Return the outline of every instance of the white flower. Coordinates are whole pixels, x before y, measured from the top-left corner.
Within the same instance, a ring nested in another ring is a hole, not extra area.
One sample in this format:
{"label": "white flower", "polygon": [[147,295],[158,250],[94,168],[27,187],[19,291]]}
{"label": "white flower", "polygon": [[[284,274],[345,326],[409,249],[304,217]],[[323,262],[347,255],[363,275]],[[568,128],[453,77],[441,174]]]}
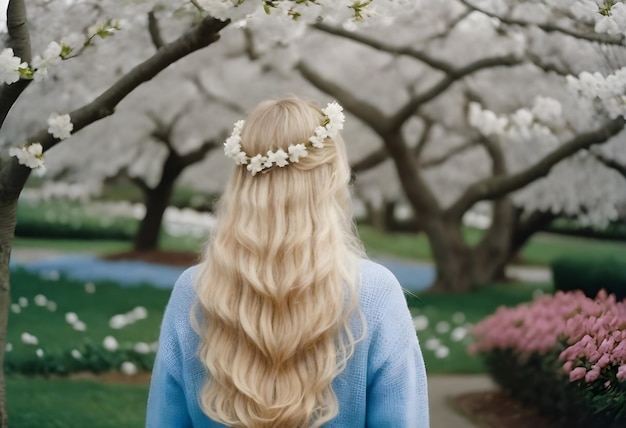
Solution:
{"label": "white flower", "polygon": [[42,307],[47,305],[48,300],[47,300],[46,296],[42,295],[43,294],[39,294],[34,297],[34,301],[35,305]]}
{"label": "white flower", "polygon": [[76,313],[72,312],[69,312],[65,314],[65,319],[68,324],[73,324],[79,321],[79,319]]}
{"label": "white flower", "polygon": [[271,151],[271,150],[267,152],[268,163],[274,164],[279,167],[283,167],[289,164],[288,160],[289,156],[283,149],[279,149],[275,152]]}
{"label": "white flower", "polygon": [[435,338],[431,338],[426,341],[426,348],[430,350],[434,350],[438,348],[441,345],[439,339]]}
{"label": "white flower", "polygon": [[328,119],[328,123],[326,127],[329,136],[332,137],[336,136],[339,131],[343,129],[344,125],[345,117],[342,106],[336,102],[330,103],[322,110]]}
{"label": "white flower", "polygon": [[61,115],[54,113],[49,117],[47,122],[49,126],[48,131],[54,137],[61,140],[69,138],[73,129],[73,125],[70,118],[69,114]]}
{"label": "white flower", "polygon": [[137,342],[134,346],[135,353],[136,352],[142,354],[146,354],[150,352],[150,345],[144,342]]}
{"label": "white flower", "polygon": [[57,304],[53,301],[48,301],[46,306],[49,311],[51,312],[55,312],[57,308]]}
{"label": "white flower", "polygon": [[18,81],[20,77],[19,69],[28,67],[27,63],[22,63],[20,58],[14,55],[14,51],[10,48],[5,48],[0,54],[0,83],[12,84]]}
{"label": "white flower", "polygon": [[20,305],[16,303],[12,303],[11,306],[11,311],[14,313],[19,314],[21,311],[21,307]]}
{"label": "white flower", "polygon": [[13,345],[10,343],[6,343],[5,348],[5,352],[11,352],[13,349]]}
{"label": "white flower", "polygon": [[138,370],[135,364],[131,362],[125,361],[127,362],[123,362],[120,368],[121,372],[127,376],[131,376],[137,374]]}
{"label": "white flower", "polygon": [[110,336],[106,336],[103,341],[103,347],[108,351],[113,352],[117,350],[119,346],[118,342],[114,337]]}
{"label": "white flower", "polygon": [[37,337],[26,332],[21,333],[21,342],[27,345],[35,345],[35,346],[39,344]]}
{"label": "white flower", "polygon": [[40,358],[43,358],[44,354],[44,351],[40,348],[39,347],[36,351],[36,355]]}
{"label": "white flower", "polygon": [[84,288],[86,293],[91,294],[95,293],[96,289],[96,288],[95,284],[91,282],[88,282],[84,284]]}
{"label": "white flower", "polygon": [[72,324],[74,330],[79,331],[84,331],[87,329],[86,324],[82,321],[79,320]]}
{"label": "white flower", "polygon": [[18,300],[18,304],[23,308],[27,307],[28,305],[28,299],[24,297],[20,297]]}
{"label": "white flower", "polygon": [[520,128],[527,128],[531,126],[533,122],[534,118],[533,114],[527,109],[519,109],[513,114],[511,118],[513,123]]}
{"label": "white flower", "polygon": [[157,352],[158,350],[159,343],[157,340],[149,345],[150,347],[151,352]]}
{"label": "white flower", "polygon": [[427,317],[423,315],[419,315],[414,318],[413,319],[414,326],[416,331],[421,331],[425,330],[428,326],[429,322]]}
{"label": "white flower", "polygon": [[40,143],[32,143],[24,147],[20,148],[13,147],[9,149],[9,155],[18,159],[18,163],[34,170],[38,175],[42,175],[45,171],[43,156],[43,149]]}
{"label": "white flower", "polygon": [[33,77],[34,81],[42,81],[48,74],[48,69],[51,67],[56,65],[62,61],[61,52],[62,52],[62,48],[60,44],[54,41],[49,43],[42,56],[36,55],[32,62],[32,67],[36,70]]}
{"label": "white flower", "polygon": [[467,329],[464,327],[460,326],[455,328],[454,328],[451,333],[451,339],[456,342],[463,340],[467,335]]}
{"label": "white flower", "polygon": [[562,110],[562,106],[560,102],[551,98],[538,96],[536,97],[531,111],[539,120],[547,125],[553,125],[557,126],[563,123]]}
{"label": "white flower", "polygon": [[129,324],[130,324],[127,319],[126,315],[122,314],[117,314],[119,315],[114,315],[109,321],[109,326],[113,329],[120,329],[124,327]]}
{"label": "white flower", "polygon": [[74,348],[71,352],[71,356],[75,359],[79,359],[82,358],[82,355],[79,350],[75,349]]}
{"label": "white flower", "polygon": [[241,151],[234,156],[232,158],[238,166],[239,165],[245,165],[248,163],[248,159],[245,153]]}
{"label": "white flower", "polygon": [[246,168],[249,172],[250,171],[253,176],[264,169],[264,165],[267,160],[267,158],[259,154],[250,159],[249,163]]}
{"label": "white flower", "polygon": [[437,323],[435,329],[438,333],[442,334],[446,333],[450,330],[450,326],[448,322],[444,321],[441,321]]}
{"label": "white flower", "polygon": [[318,126],[315,130],[315,134],[309,138],[309,142],[311,142],[313,146],[314,147],[319,148],[323,148],[324,146],[324,141],[327,137],[328,136],[326,128],[322,126]]}
{"label": "white flower", "polygon": [[135,320],[139,320],[146,319],[148,315],[148,313],[145,307],[141,306],[137,306],[131,312]]}
{"label": "white flower", "polygon": [[440,346],[433,352],[435,352],[435,356],[440,359],[446,358],[449,354],[449,348],[445,346]]}
{"label": "white flower", "polygon": [[289,159],[292,162],[299,162],[299,159],[308,156],[308,153],[305,145],[303,144],[299,144],[293,145],[293,144],[288,147]]}

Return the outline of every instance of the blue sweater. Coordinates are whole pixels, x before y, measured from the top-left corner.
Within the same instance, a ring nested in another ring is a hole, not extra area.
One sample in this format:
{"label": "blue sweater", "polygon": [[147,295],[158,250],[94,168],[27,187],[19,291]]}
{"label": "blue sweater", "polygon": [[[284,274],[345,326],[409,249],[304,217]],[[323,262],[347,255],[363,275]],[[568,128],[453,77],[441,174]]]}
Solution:
{"label": "blue sweater", "polygon": [[[368,327],[365,339],[357,344],[353,357],[349,360],[345,369],[332,383],[338,400],[339,414],[324,427],[344,428],[361,427],[386,428],[429,428],[427,385],[425,366],[412,321],[401,287],[392,273],[374,262],[363,260],[361,264],[361,276],[360,305]],[[194,267],[182,274],[175,285],[162,322],[159,346],[153,371],[147,407],[147,428],[203,428],[224,427],[204,414],[199,405],[199,395],[206,378],[206,371],[196,354],[200,339],[190,325],[190,310],[196,297],[193,282]]]}

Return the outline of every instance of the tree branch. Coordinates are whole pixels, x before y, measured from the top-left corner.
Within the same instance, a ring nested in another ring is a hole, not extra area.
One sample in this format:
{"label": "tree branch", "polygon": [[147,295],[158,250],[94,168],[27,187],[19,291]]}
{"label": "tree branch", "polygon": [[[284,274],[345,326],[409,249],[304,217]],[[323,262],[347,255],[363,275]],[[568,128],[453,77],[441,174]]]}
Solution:
{"label": "tree branch", "polygon": [[158,20],[153,10],[148,13],[148,28],[151,40],[155,48],[158,50],[167,44],[163,40]]}
{"label": "tree branch", "polygon": [[[201,22],[178,39],[166,45],[145,61],[135,67],[116,82],[92,102],[70,113],[74,133],[96,121],[112,114],[118,103],[141,84],[151,79],[171,64],[191,53],[207,46],[219,40],[219,33],[230,21],[221,21],[207,16]],[[0,193],[11,198],[18,197],[31,170],[18,164],[17,159],[13,159],[11,167],[6,169],[4,175],[0,176]],[[45,151],[57,144],[59,140],[55,138],[44,129],[33,135],[27,140],[31,142],[40,142]]]}
{"label": "tree branch", "polygon": [[559,147],[534,164],[525,169],[513,174],[493,177],[481,180],[469,186],[465,193],[447,210],[446,215],[452,218],[461,218],[463,214],[477,202],[483,200],[492,200],[524,187],[533,181],[548,174],[553,166],[564,159],[582,149],[586,149],[596,144],[603,143],[623,130],[626,121],[620,117],[609,122],[596,130],[579,135]]}
{"label": "tree branch", "polygon": [[423,169],[431,168],[439,166],[443,164],[452,158],[476,146],[477,141],[469,141],[459,145],[453,148],[446,153],[440,156],[420,162],[420,168]]}
{"label": "tree branch", "polygon": [[216,102],[241,115],[244,116],[246,112],[241,106],[225,98],[218,96],[206,89],[198,75],[193,75],[189,76],[190,80],[197,88],[202,94],[207,101]]}
{"label": "tree branch", "polygon": [[538,28],[547,33],[559,33],[578,39],[605,44],[623,46],[624,38],[622,37],[614,37],[607,34],[599,34],[594,32],[590,33],[580,33],[570,29],[551,24],[543,23],[537,23],[503,17],[473,4],[467,0],[458,0],[463,4],[470,9],[481,13],[489,17],[494,18],[508,25],[516,25],[522,27],[529,27],[533,26]]}
{"label": "tree branch", "polygon": [[598,161],[608,168],[613,170],[621,175],[626,179],[626,165],[621,164],[614,159],[610,159],[600,154],[601,153],[592,152],[591,153],[595,158]]}
{"label": "tree branch", "polygon": [[310,67],[305,62],[300,61],[295,68],[300,72],[303,77],[321,91],[326,93],[337,99],[344,108],[366,123],[376,132],[380,134],[385,134],[387,127],[386,125],[387,119],[383,113],[372,105],[367,104],[363,101],[356,98],[348,91],[342,88],[338,85],[326,79]]}
{"label": "tree branch", "polygon": [[389,128],[396,129],[401,127],[407,119],[411,117],[418,109],[422,105],[439,96],[453,84],[459,80],[469,75],[484,69],[499,67],[509,67],[522,64],[522,60],[513,55],[495,57],[480,59],[465,66],[453,70],[443,78],[439,82],[423,93],[417,94],[404,105],[390,120]]}
{"label": "tree branch", "polygon": [[[7,8],[7,27],[9,39],[8,46],[13,49],[15,55],[19,57],[22,61],[31,62],[31,45],[25,4],[23,0],[9,0]],[[0,127],[1,129],[10,110],[20,95],[26,88],[30,84],[31,80],[21,79],[10,85],[4,83],[0,89]]]}
{"label": "tree branch", "polygon": [[357,42],[377,50],[382,51],[396,55],[402,55],[411,57],[420,61],[431,67],[447,74],[451,74],[454,70],[454,66],[450,63],[446,61],[434,58],[423,52],[409,47],[395,46],[363,35],[355,32],[347,31],[341,28],[331,26],[321,23],[316,23],[311,27],[323,32]]}
{"label": "tree branch", "polygon": [[[182,164],[186,167],[203,160],[209,152],[217,148],[220,144],[214,139],[204,141],[202,145],[196,149],[185,155],[181,156],[181,160]],[[227,137],[225,136],[219,139],[221,141]]]}

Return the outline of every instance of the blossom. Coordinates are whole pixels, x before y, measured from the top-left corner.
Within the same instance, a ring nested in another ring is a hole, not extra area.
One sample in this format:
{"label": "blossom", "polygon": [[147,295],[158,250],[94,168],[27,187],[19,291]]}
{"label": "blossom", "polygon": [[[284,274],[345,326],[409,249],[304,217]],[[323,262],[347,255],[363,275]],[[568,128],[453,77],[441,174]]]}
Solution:
{"label": "blossom", "polygon": [[27,307],[28,305],[28,299],[24,297],[20,297],[18,300],[18,304],[23,308]]}
{"label": "blossom", "polygon": [[28,67],[27,63],[23,63],[19,57],[15,56],[12,48],[5,48],[0,54],[0,83],[11,84],[17,82],[20,78],[20,74],[19,69]]}
{"label": "blossom", "polygon": [[264,169],[264,164],[266,163],[267,159],[267,158],[259,154],[251,158],[249,163],[247,166],[247,170],[250,171],[253,176]]}
{"label": "blossom", "polygon": [[95,284],[91,282],[88,282],[84,284],[84,288],[86,293],[91,294],[95,293],[96,289],[96,288]]}
{"label": "blossom", "polygon": [[128,324],[131,324],[127,321],[127,317],[123,314],[117,314],[119,315],[114,315],[109,321],[109,326],[113,329],[120,329],[124,327]]}
{"label": "blossom", "polygon": [[39,344],[37,337],[26,332],[21,333],[21,342],[27,345],[31,345],[35,346]]}
{"label": "blossom", "polygon": [[103,341],[103,347],[108,351],[113,352],[117,350],[119,346],[118,341],[112,336],[106,336]]}
{"label": "blossom", "polygon": [[270,168],[274,164],[279,167],[283,167],[288,165],[288,160],[289,156],[283,149],[279,149],[275,152],[271,151],[271,150],[267,152],[267,157],[268,161],[266,162],[270,163]]}
{"label": "blossom", "polygon": [[309,142],[311,142],[313,146],[314,147],[319,148],[323,148],[324,146],[324,141],[328,136],[327,129],[323,126],[319,126],[317,127],[316,127],[314,135],[309,138]]}
{"label": "blossom", "polygon": [[57,308],[57,304],[53,301],[48,301],[46,305],[47,309],[51,312],[55,312]]}
{"label": "blossom", "polygon": [[16,303],[12,303],[10,308],[12,312],[17,314],[21,312],[21,307],[20,305]]}
{"label": "blossom", "polygon": [[40,358],[43,358],[44,354],[44,351],[40,348],[39,347],[36,351],[36,355]]}
{"label": "blossom", "polygon": [[451,339],[456,342],[458,342],[464,339],[467,335],[467,330],[465,327],[459,326],[455,328],[454,328],[451,333]]}
{"label": "blossom", "polygon": [[71,354],[71,355],[74,359],[78,359],[82,358],[82,355],[79,350],[75,349],[72,349]]}
{"label": "blossom", "polygon": [[144,342],[137,342],[134,346],[133,348],[135,352],[142,354],[146,354],[150,352],[150,345]]}
{"label": "blossom", "polygon": [[69,138],[73,129],[73,125],[70,118],[69,114],[61,115],[54,113],[49,117],[47,122],[49,126],[48,131],[54,137],[58,139],[63,140]]}
{"label": "blossom", "polygon": [[7,352],[11,352],[13,349],[13,345],[9,342],[7,343],[6,343],[5,347],[5,351]]}
{"label": "blossom", "polygon": [[147,318],[148,314],[148,313],[145,307],[141,306],[136,306],[131,312],[132,315],[135,320],[139,320]]}
{"label": "blossom", "polygon": [[84,331],[87,329],[86,324],[82,321],[79,320],[72,324],[74,330],[79,331]]}
{"label": "blossom", "polygon": [[72,312],[69,312],[65,314],[65,319],[68,324],[73,324],[79,321],[79,319],[76,313]]}
{"label": "blossom", "polygon": [[62,61],[61,52],[62,54],[62,48],[60,44],[54,41],[49,43],[42,56],[37,55],[33,58],[32,65],[35,70],[33,77],[34,81],[42,81],[48,74],[48,69],[52,66],[56,65]]}
{"label": "blossom", "polygon": [[18,163],[32,169],[39,175],[43,175],[45,172],[45,168],[43,156],[43,149],[40,143],[33,143],[21,148],[13,147],[9,149],[9,155],[18,159]]}
{"label": "blossom", "polygon": [[423,315],[420,315],[413,318],[414,327],[416,331],[421,331],[425,330],[428,326],[429,322],[427,317]]}
{"label": "blossom", "polygon": [[43,294],[39,294],[34,297],[34,301],[35,305],[42,307],[47,305],[48,300],[47,300],[46,296],[42,295]]}
{"label": "blossom", "polygon": [[330,103],[322,110],[328,119],[328,123],[326,127],[329,136],[333,137],[337,135],[338,131],[342,130],[344,126],[345,116],[343,112],[343,107],[336,102]]}
{"label": "blossom", "polygon": [[301,143],[299,144],[293,145],[293,144],[288,147],[289,159],[292,162],[299,162],[299,159],[308,156],[308,153],[305,145]]}
{"label": "blossom", "polygon": [[128,361],[124,361],[126,362],[123,362],[120,368],[121,372],[126,375],[129,376],[135,375],[138,371],[137,366],[133,363]]}
{"label": "blossom", "polygon": [[435,356],[440,359],[446,358],[449,354],[449,348],[445,346],[441,346],[436,349],[435,350]]}
{"label": "blossom", "polygon": [[448,322],[444,321],[439,321],[436,325],[435,330],[439,333],[441,334],[446,333],[450,330],[450,326]]}

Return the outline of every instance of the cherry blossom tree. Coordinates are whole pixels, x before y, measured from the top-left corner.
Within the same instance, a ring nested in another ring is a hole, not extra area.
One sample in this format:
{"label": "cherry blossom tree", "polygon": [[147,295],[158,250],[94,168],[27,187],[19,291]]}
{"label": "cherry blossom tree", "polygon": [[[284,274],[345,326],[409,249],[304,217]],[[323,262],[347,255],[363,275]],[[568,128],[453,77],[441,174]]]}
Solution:
{"label": "cherry blossom tree", "polygon": [[[577,216],[583,221],[599,224],[615,219],[617,201],[625,201],[623,178],[589,153],[592,146],[613,160],[611,153],[625,151],[623,135],[624,120],[618,96],[622,96],[624,87],[616,88],[614,81],[599,85],[605,89],[600,98],[613,100],[611,104],[599,109],[574,92],[589,92],[589,76],[581,71],[611,61],[619,62],[624,53],[622,38],[593,31],[593,15],[585,19],[557,7],[564,2],[508,1],[486,2],[458,1],[433,5],[411,26],[373,34],[320,23],[314,26],[318,33],[307,36],[305,50],[318,48],[327,60],[322,64],[317,56],[307,55],[296,61],[296,68],[313,84],[339,101],[384,141],[384,149],[373,153],[369,159],[392,160],[405,195],[429,239],[437,269],[436,291],[459,291],[490,282],[502,267],[533,233],[556,216]],[[479,243],[472,247],[464,240],[461,225],[466,212],[481,201],[492,201],[492,222]],[[360,56],[367,56],[371,65],[377,61],[381,68],[364,69],[350,59],[334,67],[339,56],[346,58],[346,43]],[[427,171],[421,166],[429,152],[449,155],[446,167]],[[422,22],[441,22],[442,30],[415,31]],[[433,121],[439,129],[438,137],[432,139]],[[375,84],[367,83],[376,74]],[[606,22],[604,15],[597,22]],[[442,187],[447,182],[455,186]]]}
{"label": "cherry blossom tree", "polygon": [[[170,42],[164,42],[157,52],[145,57],[140,52],[130,64],[110,64],[117,56],[108,57],[108,70],[115,69],[117,75],[111,80],[105,79],[88,97],[82,106],[69,108],[69,113],[56,113],[48,117],[47,124],[23,141],[7,141],[0,157],[0,365],[2,365],[9,305],[9,261],[15,226],[17,200],[31,171],[43,173],[46,165],[44,159],[45,153],[71,135],[114,113],[116,108],[131,92],[177,61],[216,42],[222,31],[231,21],[241,25],[246,24],[265,32],[269,39],[284,41],[300,35],[309,23],[316,21],[321,17],[330,23],[344,23],[351,27],[362,21],[386,23],[388,18],[413,8],[412,2],[396,0],[355,1],[321,0],[312,1],[198,0],[165,2],[141,0],[130,0],[121,8],[119,2],[103,1],[95,3],[81,0],[30,2],[31,11],[28,15],[24,0],[9,0],[6,13],[7,44],[0,54],[0,76],[3,85],[0,89],[0,128],[4,127],[13,107],[30,84],[43,82],[54,68],[85,59],[91,46],[100,38],[105,38],[122,31],[125,23],[132,27],[151,11],[164,10],[170,17],[181,16],[194,26],[177,28],[181,35]],[[3,376],[0,373],[0,425],[4,427],[8,424]],[[83,64],[85,70],[82,78],[69,84],[67,91],[82,87],[92,76],[96,81],[99,76]],[[66,10],[66,16],[74,15],[75,21],[50,22],[48,13],[53,9]],[[61,38],[67,30],[77,31],[80,25],[87,27],[86,36]],[[32,54],[31,39],[46,46],[39,54]],[[106,19],[97,23],[84,21],[105,15]],[[60,33],[54,35],[54,41],[47,40],[46,31]],[[124,48],[132,50],[135,46],[131,38]],[[35,32],[31,34],[29,17],[33,20]],[[123,17],[114,17],[123,13]]]}

